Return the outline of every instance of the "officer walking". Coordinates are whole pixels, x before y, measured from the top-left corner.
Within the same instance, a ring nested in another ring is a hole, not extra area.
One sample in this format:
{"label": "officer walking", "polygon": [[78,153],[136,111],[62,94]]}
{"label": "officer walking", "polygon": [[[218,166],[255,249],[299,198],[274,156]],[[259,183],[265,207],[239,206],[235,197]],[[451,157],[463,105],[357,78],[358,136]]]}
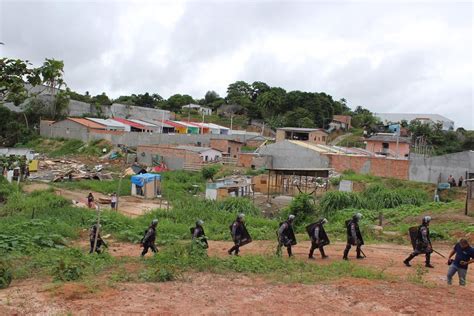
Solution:
{"label": "officer walking", "polygon": [[328,222],[326,218],[324,218],[319,221],[315,223],[311,224],[306,227],[307,232],[311,240],[311,246],[308,257],[310,259],[314,259],[314,250],[318,248],[321,255],[322,259],[329,257],[325,253],[324,246],[329,244],[330,242],[324,228],[324,224]]}
{"label": "officer walking", "polygon": [[246,244],[251,242],[252,240],[246,228],[245,223],[245,215],[241,213],[237,217],[235,221],[230,226],[231,235],[235,246],[228,250],[228,254],[230,255],[233,253],[238,256],[240,249],[240,247]]}
{"label": "officer walking", "polygon": [[143,258],[150,248],[152,252],[156,254],[158,250],[155,244],[156,236],[156,228],[158,223],[158,219],[153,219],[149,227],[145,232],[144,236],[141,241],[141,247],[143,247],[143,251],[142,251],[141,255]]}
{"label": "officer walking", "polygon": [[362,217],[362,213],[356,213],[351,220],[346,221],[347,235],[347,242],[346,247],[344,251],[343,258],[344,260],[348,260],[348,254],[352,246],[356,246],[357,259],[362,259],[365,257],[361,255],[362,252],[361,247],[364,243],[360,230],[359,226],[359,222]]}
{"label": "officer walking", "polygon": [[281,255],[281,249],[284,245],[287,248],[288,256],[291,257],[293,256],[292,251],[292,246],[297,244],[296,238],[294,233],[293,224],[296,215],[289,215],[288,219],[280,224],[277,234],[278,238],[277,255]]}
{"label": "officer walking", "polygon": [[410,261],[417,256],[421,254],[425,254],[425,267],[434,268],[434,267],[430,262],[430,258],[433,251],[432,245],[430,239],[429,224],[430,226],[431,216],[424,216],[422,220],[422,224],[418,228],[414,227],[410,228],[410,237],[412,244],[414,250],[410,256],[403,261],[406,266],[410,267]]}

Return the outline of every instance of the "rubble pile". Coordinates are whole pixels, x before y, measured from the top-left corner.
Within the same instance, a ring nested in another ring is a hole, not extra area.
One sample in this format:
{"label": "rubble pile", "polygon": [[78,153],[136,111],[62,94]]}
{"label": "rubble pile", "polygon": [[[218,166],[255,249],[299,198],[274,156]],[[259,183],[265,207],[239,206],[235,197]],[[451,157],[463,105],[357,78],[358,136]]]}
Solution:
{"label": "rubble pile", "polygon": [[33,180],[48,182],[77,181],[85,179],[104,180],[110,180],[113,178],[111,173],[103,172],[103,168],[102,165],[97,165],[93,167],[88,166],[85,164],[73,159],[45,159],[39,161],[39,167],[37,172],[31,174],[29,178]]}

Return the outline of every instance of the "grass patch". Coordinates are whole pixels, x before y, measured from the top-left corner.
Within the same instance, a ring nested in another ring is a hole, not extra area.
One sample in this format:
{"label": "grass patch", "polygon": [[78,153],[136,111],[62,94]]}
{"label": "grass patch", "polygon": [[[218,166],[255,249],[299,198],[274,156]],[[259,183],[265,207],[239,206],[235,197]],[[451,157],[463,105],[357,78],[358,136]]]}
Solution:
{"label": "grass patch", "polygon": [[146,263],[147,265],[146,276],[148,277],[147,281],[164,281],[177,278],[184,272],[192,271],[216,273],[218,274],[233,273],[242,273],[248,275],[262,275],[271,279],[286,282],[306,283],[313,282],[317,282],[347,277],[360,278],[378,280],[387,278],[383,272],[375,269],[363,267],[344,261],[335,262],[324,266],[309,263],[299,260],[288,259],[276,256],[264,255],[248,255],[241,257],[227,257],[223,258],[215,257],[208,257],[205,253],[190,247],[190,245],[176,244],[165,249],[153,258],[147,259]]}
{"label": "grass patch", "polygon": [[20,147],[31,148],[37,152],[46,154],[51,158],[73,155],[82,155],[101,156],[103,148],[106,148],[108,153],[112,147],[110,143],[104,140],[97,140],[87,143],[74,139],[64,139],[60,138],[52,139],[38,137],[24,144],[19,144],[15,147]]}
{"label": "grass patch", "polygon": [[[92,180],[86,179],[88,180],[58,182],[52,183],[55,187],[63,188],[70,190],[83,190],[97,192],[105,194],[111,194],[118,191],[119,185],[120,180],[118,179],[99,181],[100,180]],[[118,192],[120,196],[127,196],[131,194],[131,176],[127,176],[122,179],[122,182],[120,188],[120,192]]]}

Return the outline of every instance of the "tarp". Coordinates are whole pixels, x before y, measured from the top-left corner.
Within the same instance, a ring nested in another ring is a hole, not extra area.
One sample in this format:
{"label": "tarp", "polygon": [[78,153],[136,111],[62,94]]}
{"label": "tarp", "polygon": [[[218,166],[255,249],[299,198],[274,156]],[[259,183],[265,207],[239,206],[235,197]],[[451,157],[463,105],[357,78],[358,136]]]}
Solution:
{"label": "tarp", "polygon": [[155,179],[160,180],[161,178],[159,174],[143,173],[145,174],[135,175],[131,177],[131,182],[136,185],[141,187],[150,182],[155,181]]}

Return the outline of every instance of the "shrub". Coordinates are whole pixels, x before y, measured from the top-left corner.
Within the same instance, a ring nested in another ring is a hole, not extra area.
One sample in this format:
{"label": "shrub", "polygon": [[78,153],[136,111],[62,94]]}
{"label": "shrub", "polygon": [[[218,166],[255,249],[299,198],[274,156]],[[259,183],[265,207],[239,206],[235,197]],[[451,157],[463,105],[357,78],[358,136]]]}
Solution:
{"label": "shrub", "polygon": [[260,210],[256,207],[250,199],[241,197],[230,197],[218,203],[219,208],[231,213],[238,214],[240,213],[256,215],[260,214]]}
{"label": "shrub", "polygon": [[348,192],[332,191],[325,194],[320,201],[320,206],[324,214],[328,216],[337,211],[342,209],[349,208],[363,208],[364,206],[363,200],[358,193]]}
{"label": "shrub", "polygon": [[209,166],[203,167],[201,171],[203,178],[207,180],[213,180],[214,176],[218,173],[221,168],[221,166],[219,165],[211,165]]}
{"label": "shrub", "polygon": [[295,197],[293,199],[288,207],[284,209],[281,215],[283,220],[286,220],[289,215],[292,214],[296,216],[295,221],[295,225],[299,225],[306,222],[310,219],[314,219],[316,215],[316,209],[312,195],[304,193],[300,193]]}
{"label": "shrub", "polygon": [[0,260],[0,289],[2,289],[7,288],[10,284],[13,278],[12,273],[9,266],[4,262],[1,262]]}

